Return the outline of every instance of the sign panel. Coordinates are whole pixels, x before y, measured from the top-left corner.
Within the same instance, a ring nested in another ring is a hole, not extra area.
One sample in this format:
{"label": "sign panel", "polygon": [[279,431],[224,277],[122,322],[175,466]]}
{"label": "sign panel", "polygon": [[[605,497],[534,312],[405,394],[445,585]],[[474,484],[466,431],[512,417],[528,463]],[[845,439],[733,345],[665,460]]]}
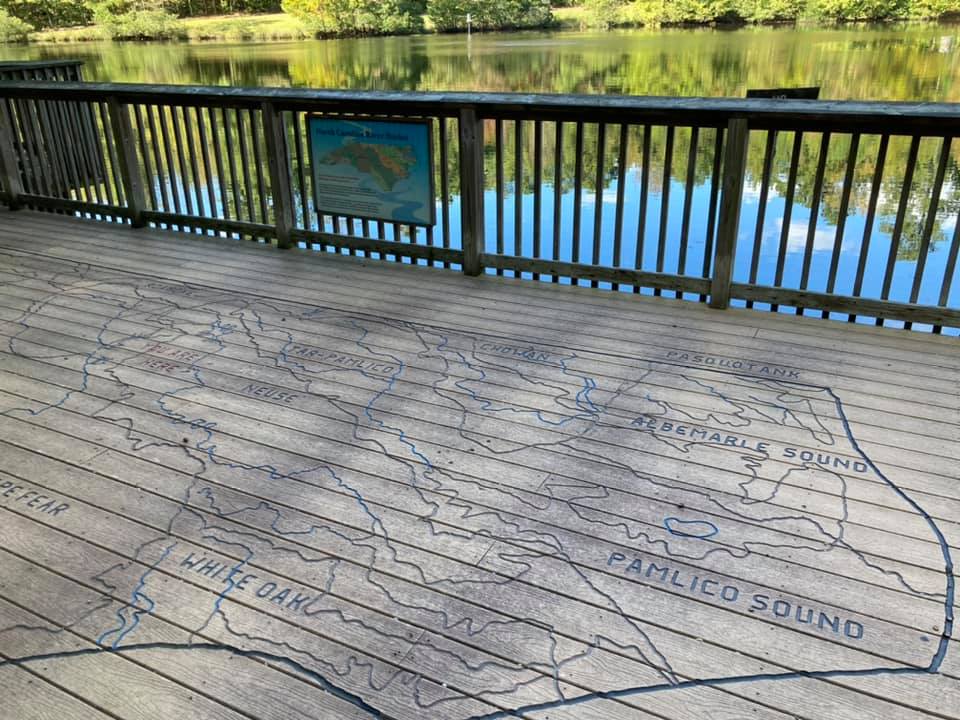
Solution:
{"label": "sign panel", "polygon": [[316,209],[321,213],[424,226],[435,224],[435,212],[432,153],[432,127],[430,121],[382,120],[316,116],[309,119],[310,154]]}

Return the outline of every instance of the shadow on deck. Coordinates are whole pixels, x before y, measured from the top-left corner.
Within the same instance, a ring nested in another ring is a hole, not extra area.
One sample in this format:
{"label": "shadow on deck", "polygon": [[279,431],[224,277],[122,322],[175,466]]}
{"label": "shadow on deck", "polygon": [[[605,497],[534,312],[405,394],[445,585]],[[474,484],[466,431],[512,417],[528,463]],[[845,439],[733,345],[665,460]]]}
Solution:
{"label": "shadow on deck", "polygon": [[160,718],[741,718],[954,717],[960,705],[960,664],[951,634],[956,595],[951,557],[960,542],[960,346],[957,339],[740,310],[717,312],[698,304],[442,271],[107,225],[24,211],[0,214],[0,458],[0,677],[7,717]]}

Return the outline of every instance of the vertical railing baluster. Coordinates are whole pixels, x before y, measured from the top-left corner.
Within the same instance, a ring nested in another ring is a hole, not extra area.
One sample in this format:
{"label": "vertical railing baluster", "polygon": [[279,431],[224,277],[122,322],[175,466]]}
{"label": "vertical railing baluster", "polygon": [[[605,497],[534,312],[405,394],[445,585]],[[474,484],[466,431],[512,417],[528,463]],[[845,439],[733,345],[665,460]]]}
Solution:
{"label": "vertical railing baluster", "polygon": [[[78,163],[77,148],[71,138],[73,124],[70,120],[70,103],[58,102],[56,106],[61,118],[61,128],[63,132],[60,152],[66,173],[62,196],[71,199],[71,190],[75,200],[86,201],[87,197],[86,191],[81,192],[83,184],[80,179],[80,167]],[[28,125],[25,129],[27,133],[25,139],[30,138],[33,133],[32,126]],[[29,111],[26,116],[30,117]]]}
{"label": "vertical railing baluster", "polygon": [[[691,130],[687,169],[685,181],[680,242],[677,269],[678,275],[686,275],[687,256],[692,206],[692,197],[696,174],[696,164],[698,151],[699,127],[693,126]],[[674,293],[676,297],[683,297],[683,293],[679,292]]]}
{"label": "vertical railing baluster", "polygon": [[[542,201],[542,186],[543,180],[542,176],[543,166],[543,122],[539,120],[534,120],[534,157],[533,162],[534,166],[533,231],[533,241],[532,256],[537,259],[541,259]],[[540,280],[539,273],[532,273],[532,280]]]}
{"label": "vertical railing baluster", "polygon": [[[724,151],[724,128],[718,126],[715,133],[713,162],[707,224],[705,236],[701,278],[709,279],[713,258],[713,247],[714,243],[720,192],[722,166]],[[705,302],[707,298],[705,294],[700,294],[699,302]]]}
{"label": "vertical railing baluster", "polygon": [[[621,261],[623,229],[627,164],[627,155],[629,128],[628,123],[621,123],[618,142],[617,169],[617,189],[615,211],[613,249],[613,256],[612,267],[621,267]],[[620,290],[620,283],[613,283],[612,288],[615,292]]]}
{"label": "vertical railing baluster", "polygon": [[[448,118],[443,116],[439,119],[440,135],[440,175],[441,209],[442,244],[443,248],[447,249],[451,248],[450,228],[450,203],[448,139]],[[448,261],[444,261],[443,267],[449,269],[452,264]],[[364,234],[367,235],[368,229],[365,222],[364,227]]]}
{"label": "vertical railing baluster", "polygon": [[[384,221],[377,221],[377,238],[380,240],[386,240],[386,227]],[[387,259],[386,253],[376,253],[376,259],[385,260]]]}
{"label": "vertical railing baluster", "polygon": [[136,141],[130,119],[128,106],[119,102],[116,97],[111,97],[107,100],[113,137],[113,144],[120,158],[120,170],[123,195],[132,226],[138,228],[145,226],[143,213],[146,205],[143,183],[136,151]]}
{"label": "vertical railing baluster", "polygon": [[[63,103],[65,118],[65,127],[67,135],[64,139],[64,154],[66,158],[71,182],[76,199],[82,202],[87,202],[89,197],[81,179],[81,169],[80,156],[77,149],[80,142],[77,138],[76,125],[72,117],[72,108],[79,107],[79,103],[71,102]],[[88,218],[92,216],[88,213],[79,213]]]}
{"label": "vertical railing baluster", "polygon": [[[831,137],[830,132],[824,132],[821,137],[820,147],[811,200],[810,213],[801,272],[800,289],[807,290],[820,211],[821,198],[823,190],[824,178]],[[803,315],[804,307],[797,306],[794,312],[798,315]]]}
{"label": "vertical railing baluster", "polygon": [[[855,132],[851,136],[844,179],[832,252],[826,287],[826,292],[832,294],[835,290],[843,239],[849,206],[850,198],[854,183],[857,158],[860,140],[860,134]],[[824,310],[821,314],[822,319],[829,318],[829,311]]]}
{"label": "vertical railing baluster", "polygon": [[463,260],[462,267],[464,275],[478,276],[482,271],[482,255],[484,247],[484,224],[483,205],[484,183],[483,148],[484,142],[482,121],[473,107],[467,107],[459,110],[458,127],[460,162],[461,219]]}
{"label": "vertical railing baluster", "polygon": [[[573,223],[572,236],[571,261],[575,263],[580,262],[580,247],[582,203],[583,166],[584,154],[584,126],[582,122],[577,122],[575,137],[575,158]],[[579,278],[571,277],[571,284],[579,286]]]}
{"label": "vertical railing baluster", "polygon": [[[178,117],[178,106],[171,104],[168,108],[171,124],[171,134],[173,138],[173,150],[176,158],[180,181],[179,186],[183,199],[186,215],[194,216],[193,201],[191,187],[192,183],[190,177],[186,155],[186,144],[181,135],[181,124]],[[186,232],[199,232],[201,228],[193,227],[186,227]]]}
{"label": "vertical railing baluster", "polygon": [[[115,142],[110,142],[108,138],[108,130],[112,130],[113,124],[109,115],[109,109],[106,103],[95,103],[100,125],[103,131],[96,136],[102,149],[106,150],[103,166],[104,174],[103,182],[105,203],[115,207],[127,204],[128,200],[125,196],[126,192],[124,188],[120,166],[119,149]],[[136,166],[139,174],[139,165],[137,161],[137,142],[127,110],[127,120]],[[141,176],[141,208],[145,208],[145,201]],[[112,215],[107,217],[112,221],[125,220]],[[110,158],[108,164],[106,158]]]}
{"label": "vertical railing baluster", "polygon": [[[918,302],[931,240],[935,229],[937,212],[940,204],[940,198],[947,168],[951,158],[950,152],[953,138],[949,136],[943,138],[941,149],[937,164],[937,168],[926,219],[924,224],[909,302],[914,305]],[[910,329],[913,325],[909,321],[905,323],[905,329]]]}
{"label": "vertical railing baluster", "polygon": [[[774,286],[778,288],[782,286],[789,236],[791,227],[793,206],[796,188],[803,138],[803,133],[797,129],[794,133],[794,139],[789,168],[783,215],[774,281]],[[770,312],[778,312],[779,304],[771,303]]]}
{"label": "vertical railing baluster", "polygon": [[301,209],[301,215],[302,227],[305,229],[310,229],[309,218],[309,206],[306,181],[305,154],[300,139],[303,133],[303,128],[300,119],[300,111],[292,111],[293,144],[297,169],[297,180]]}
{"label": "vertical railing baluster", "polygon": [[[661,202],[656,263],[656,272],[660,273],[664,271],[669,214],[669,205],[672,171],[672,164],[675,135],[675,127],[670,125],[666,127],[666,141],[661,192]],[[661,296],[661,288],[654,288],[654,296]]]}
{"label": "vertical railing baluster", "polygon": [[[200,177],[200,170],[193,127],[190,116],[190,107],[181,105],[180,110],[182,114],[184,135],[186,140],[185,151],[188,155],[189,165],[193,179],[191,191],[193,198],[197,215],[202,217],[206,216],[202,195],[202,188],[204,184]],[[197,233],[208,234],[201,228],[196,228]]]}
{"label": "vertical railing baluster", "polygon": [[[88,202],[100,205],[100,194],[95,177],[96,173],[93,163],[88,161],[86,145],[91,137],[83,132],[81,127],[77,128],[78,145],[77,159],[83,184],[87,191]],[[87,111],[92,112],[92,105],[78,102],[74,104],[77,109],[77,115],[86,116]],[[88,118],[78,118],[83,125],[83,120]]]}
{"label": "vertical railing baluster", "polygon": [[228,195],[226,173],[223,161],[219,127],[217,121],[217,115],[213,106],[208,106],[206,114],[210,130],[210,142],[213,153],[213,160],[216,173],[219,204],[214,206],[214,217],[225,218],[229,216],[228,209]]}
{"label": "vertical railing baluster", "polygon": [[207,125],[201,107],[194,107],[194,111],[201,150],[201,157],[207,195],[208,217],[214,218],[218,217],[217,207],[214,187],[213,166],[211,160],[210,139],[207,133]]}
{"label": "vertical railing baluster", "polygon": [[150,160],[145,129],[142,117],[141,108],[137,103],[130,106],[134,116],[134,121],[141,161],[144,168],[144,175],[146,182],[149,186],[149,206],[145,205],[147,209],[157,210],[159,206],[159,201],[156,194],[154,176]]}
{"label": "vertical railing baluster", "polygon": [[[53,173],[50,182],[54,196],[66,197],[67,193],[66,189],[68,185],[66,165],[64,154],[69,151],[67,136],[63,124],[63,119],[58,114],[57,108],[59,104],[52,101],[42,101],[40,105],[45,123],[50,132],[52,137],[59,138],[58,149],[52,153],[55,162],[48,168]],[[51,67],[43,71],[43,79],[57,81],[57,74]]]}
{"label": "vertical railing baluster", "polygon": [[[651,127],[648,123],[643,129],[643,140],[641,154],[641,182],[638,217],[637,237],[635,255],[635,268],[641,270],[643,266],[650,181],[651,135]],[[642,288],[638,285],[634,285],[633,289],[634,293],[639,293]]]}
{"label": "vertical railing baluster", "polygon": [[[496,118],[494,125],[495,137],[494,142],[495,148],[495,192],[496,200],[495,207],[496,229],[496,252],[499,256],[505,253],[505,232],[504,215],[505,193],[504,148],[504,124],[502,118]],[[497,275],[503,276],[503,269],[499,267],[495,270]]]}
{"label": "vertical railing baluster", "polygon": [[[403,235],[402,226],[400,223],[394,222],[392,225],[393,232],[392,237],[393,242],[399,246],[403,241]],[[402,253],[402,246],[401,248],[401,252],[395,253],[393,257],[394,262],[400,263],[405,261],[405,257]]]}
{"label": "vertical railing baluster", "polygon": [[[752,286],[758,282],[759,263],[762,246],[764,229],[773,165],[776,152],[776,145],[777,131],[768,129],[766,138],[763,165],[761,176],[761,184],[754,237],[748,281]],[[746,300],[746,308],[753,308],[753,300]]]}
{"label": "vertical railing baluster", "polygon": [[263,121],[267,150],[267,160],[269,168],[271,194],[273,202],[274,217],[278,246],[285,249],[293,246],[291,232],[295,224],[293,205],[293,195],[291,187],[287,135],[282,115],[271,102],[261,103],[261,116]]}
{"label": "vertical railing baluster", "polygon": [[[50,183],[49,171],[53,164],[49,156],[47,148],[49,141],[44,135],[43,126],[39,117],[39,106],[42,101],[31,99],[24,101],[24,113],[22,117],[26,120],[33,146],[32,158],[35,162],[36,175],[34,176],[35,186],[35,192],[42,195],[53,195]],[[60,152],[69,153],[72,159],[77,150],[77,146],[73,140],[65,137],[60,140],[59,146]],[[76,185],[79,192],[79,187],[82,183],[78,164]],[[86,200],[86,196],[80,198],[78,193],[78,199]]]}
{"label": "vertical railing baluster", "polygon": [[[562,201],[563,185],[562,162],[563,138],[563,123],[558,120],[555,124],[554,166],[553,219],[552,233],[553,237],[552,259],[556,261],[560,259],[562,221]],[[560,277],[554,273],[551,277],[551,282],[557,283]]]}
{"label": "vertical railing baluster", "polygon": [[[156,106],[166,162],[166,167],[170,181],[170,189],[173,200],[174,209],[177,215],[183,215],[180,193],[183,183],[183,177],[178,183],[177,176],[177,167],[174,156],[174,151],[170,138],[170,128],[167,121],[167,112],[171,109],[161,105]],[[189,232],[190,228],[184,225],[179,225],[178,229]]]}
{"label": "vertical railing baluster", "polygon": [[[168,188],[163,158],[164,153],[160,149],[162,138],[157,129],[159,110],[158,106],[145,105],[144,110],[148,119],[151,141],[151,147],[157,171],[162,209],[166,213],[171,212],[172,201],[168,195]],[[170,181],[172,196],[172,177]],[[171,226],[168,221],[167,226]]]}
{"label": "vertical railing baluster", "polygon": [[256,170],[257,194],[261,220],[262,224],[270,224],[267,205],[267,191],[264,172],[266,165],[263,161],[262,140],[265,135],[265,131],[257,119],[259,114],[251,107],[248,112],[252,145],[254,166]]}
{"label": "vertical railing baluster", "polygon": [[[890,135],[883,135],[881,137],[874,174],[873,174],[871,190],[858,263],[857,272],[854,282],[853,297],[858,299],[861,295],[866,264],[871,243],[873,227],[876,215],[876,211],[880,193],[882,188],[882,180],[886,157],[889,145]],[[848,314],[847,322],[856,322],[857,314]]]}
{"label": "vertical railing baluster", "polygon": [[[13,115],[14,123],[12,127],[16,141],[14,145],[19,159],[19,166],[21,170],[21,181],[23,185],[25,194],[39,194],[35,179],[38,172],[31,148],[35,145],[29,123],[26,119],[26,112],[25,108],[27,101],[19,100],[12,101],[15,111]],[[69,180],[63,186],[69,187]]]}
{"label": "vertical railing baluster", "polygon": [[[38,174],[36,178],[36,193],[49,196],[53,195],[50,184],[49,172],[53,165],[48,148],[52,150],[49,136],[45,136],[43,124],[40,118],[39,107],[42,101],[34,99],[29,99],[24,103],[27,109],[26,116],[28,118],[31,132],[34,138],[35,156],[38,168]],[[77,145],[64,138],[60,144],[61,151],[72,152],[77,151]]]}
{"label": "vertical railing baluster", "polygon": [[237,167],[238,154],[234,152],[234,139],[239,140],[239,136],[235,136],[233,128],[237,126],[231,122],[231,113],[228,113],[228,108],[222,107],[221,112],[224,130],[224,141],[226,152],[226,161],[233,202],[233,211],[232,216],[227,207],[227,217],[238,220],[242,219],[241,182],[241,172]]}
{"label": "vertical railing baluster", "polygon": [[[920,135],[914,135],[911,140],[906,167],[903,176],[903,180],[896,218],[889,248],[882,287],[881,298],[887,300],[889,296],[907,212],[921,139]],[[883,317],[878,317],[875,321],[876,326],[882,326],[884,321]]]}
{"label": "vertical railing baluster", "polygon": [[17,158],[14,149],[20,145],[17,139],[12,107],[10,100],[5,100],[0,109],[0,176],[3,180],[4,198],[9,209],[16,210],[20,208],[20,197],[24,192]]}
{"label": "vertical railing baluster", "polygon": [[[595,266],[599,265],[601,252],[602,234],[603,188],[605,173],[606,132],[606,125],[603,121],[598,124],[597,145],[597,164],[595,176],[594,228],[593,230],[591,263]],[[597,280],[591,280],[591,287],[597,288],[599,284]]]}
{"label": "vertical railing baluster", "polygon": [[729,305],[745,177],[749,139],[749,130],[748,121],[742,117],[729,120],[726,136],[726,146],[723,173],[723,185],[720,206],[720,214],[712,273],[710,307],[718,309],[726,309]]}
{"label": "vertical railing baluster", "polygon": [[[523,120],[517,119],[514,124],[514,155],[515,159],[514,172],[514,245],[513,253],[515,258],[523,257],[522,241],[523,231],[523,199],[524,195],[523,180],[524,176],[523,161]],[[513,276],[520,277],[521,273],[515,269]]]}
{"label": "vertical railing baluster", "polygon": [[[946,307],[948,303],[951,291],[953,279],[956,269],[960,252],[960,215],[958,215],[955,223],[953,236],[950,249],[948,253],[947,260],[945,264],[944,273],[938,298],[938,305],[941,307]],[[942,331],[942,327],[938,325],[934,325],[933,331],[938,334]]]}
{"label": "vertical railing baluster", "polygon": [[247,211],[247,221],[256,223],[256,217],[254,201],[254,191],[250,169],[250,152],[248,146],[248,136],[243,120],[243,110],[235,107],[234,114],[237,130],[237,139],[240,151],[241,170],[243,179],[243,188],[246,199]]}

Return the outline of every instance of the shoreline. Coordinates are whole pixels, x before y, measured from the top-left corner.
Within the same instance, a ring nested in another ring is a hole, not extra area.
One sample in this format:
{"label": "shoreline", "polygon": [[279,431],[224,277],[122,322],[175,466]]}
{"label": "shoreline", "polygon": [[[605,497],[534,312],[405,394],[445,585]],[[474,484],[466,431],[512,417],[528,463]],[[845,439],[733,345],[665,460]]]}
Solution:
{"label": "shoreline", "polygon": [[[313,33],[292,16],[283,13],[243,14],[185,18],[179,20],[184,37],[173,38],[147,37],[135,39],[111,39],[100,25],[91,25],[32,32],[27,41],[4,43],[0,46],[40,46],[105,42],[126,43],[140,43],[144,42],[174,44],[295,42],[305,40],[332,40],[380,37],[405,37],[443,35],[467,35],[466,30],[437,32],[427,18],[424,32],[416,33],[372,35],[341,34],[324,36]],[[758,23],[740,22],[691,22],[657,26],[645,26],[639,23],[614,25],[608,29],[615,31],[706,30],[731,31],[752,28],[840,29],[854,27],[891,29],[935,25],[954,27],[960,25],[960,16],[935,19],[906,19],[859,21],[802,20]],[[536,32],[597,30],[586,24],[587,12],[583,6],[553,9],[554,22],[540,27],[507,28],[489,31],[473,31],[473,35],[491,32]]]}

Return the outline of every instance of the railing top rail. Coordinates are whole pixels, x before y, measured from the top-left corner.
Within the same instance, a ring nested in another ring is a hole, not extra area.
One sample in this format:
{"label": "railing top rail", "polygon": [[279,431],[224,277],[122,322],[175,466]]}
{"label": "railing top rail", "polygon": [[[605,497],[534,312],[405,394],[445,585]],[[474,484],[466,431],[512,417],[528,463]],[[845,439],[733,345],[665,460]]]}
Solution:
{"label": "railing top rail", "polygon": [[463,108],[474,108],[480,116],[488,116],[595,121],[603,120],[715,126],[725,125],[732,118],[750,118],[751,128],[796,127],[811,130],[848,130],[864,132],[953,134],[960,117],[960,103],[931,103],[723,98],[496,93],[323,90],[292,88],[249,88],[210,86],[62,82],[0,81],[1,97],[47,99],[102,100],[109,96],[125,102],[225,106],[257,106],[268,100],[281,109],[330,110],[349,112],[404,114],[454,115]]}
{"label": "railing top rail", "polygon": [[83,65],[85,61],[79,60],[51,60],[47,61],[0,61],[0,70],[11,69],[32,69],[58,67],[71,67]]}

